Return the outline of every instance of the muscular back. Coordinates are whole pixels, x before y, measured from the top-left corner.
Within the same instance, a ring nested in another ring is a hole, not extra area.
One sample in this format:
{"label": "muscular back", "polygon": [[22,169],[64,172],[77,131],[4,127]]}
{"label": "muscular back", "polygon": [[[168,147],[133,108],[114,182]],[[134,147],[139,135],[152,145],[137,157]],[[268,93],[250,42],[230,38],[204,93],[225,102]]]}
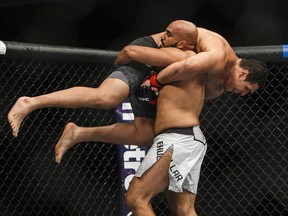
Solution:
{"label": "muscular back", "polygon": [[211,58],[206,58],[213,62],[211,65],[211,70],[208,70],[205,76],[206,99],[212,99],[218,97],[224,93],[224,82],[233,66],[234,66],[238,59],[237,55],[227,41],[227,40],[217,33],[211,31],[203,28],[198,28],[199,35],[196,48],[197,52],[211,53]]}

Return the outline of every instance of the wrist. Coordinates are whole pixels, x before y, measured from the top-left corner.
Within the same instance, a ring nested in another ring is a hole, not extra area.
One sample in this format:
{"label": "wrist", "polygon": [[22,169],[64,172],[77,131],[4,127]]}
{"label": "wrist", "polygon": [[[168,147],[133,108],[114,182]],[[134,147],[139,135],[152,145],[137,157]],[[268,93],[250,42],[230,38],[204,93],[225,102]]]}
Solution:
{"label": "wrist", "polygon": [[154,75],[150,76],[150,85],[157,88],[161,87],[162,85],[157,79],[157,74],[152,74]]}

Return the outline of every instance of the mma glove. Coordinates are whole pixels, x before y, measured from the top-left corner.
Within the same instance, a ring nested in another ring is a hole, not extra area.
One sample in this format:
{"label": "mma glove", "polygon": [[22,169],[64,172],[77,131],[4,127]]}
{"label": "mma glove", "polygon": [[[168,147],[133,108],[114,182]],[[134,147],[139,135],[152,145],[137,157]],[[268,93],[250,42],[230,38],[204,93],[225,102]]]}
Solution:
{"label": "mma glove", "polygon": [[146,78],[142,84],[138,89],[137,93],[135,94],[137,95],[139,100],[147,102],[151,105],[156,105],[158,95],[158,91],[154,89],[156,88],[154,87],[152,88],[150,79],[152,75],[156,75],[156,72],[152,71],[151,71],[149,75]]}
{"label": "mma glove", "polygon": [[155,73],[151,75],[150,78],[150,85],[153,87],[159,88],[163,85],[157,80],[157,73]]}
{"label": "mma glove", "polygon": [[158,93],[157,91],[152,90],[151,86],[143,85],[141,85],[138,89],[137,94],[138,98],[142,101],[148,102],[148,103],[152,105],[156,105],[157,101]]}

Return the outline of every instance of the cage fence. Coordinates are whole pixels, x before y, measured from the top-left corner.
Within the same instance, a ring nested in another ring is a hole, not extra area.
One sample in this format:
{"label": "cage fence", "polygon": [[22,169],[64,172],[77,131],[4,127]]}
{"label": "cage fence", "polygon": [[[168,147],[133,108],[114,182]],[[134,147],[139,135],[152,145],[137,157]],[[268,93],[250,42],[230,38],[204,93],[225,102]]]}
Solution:
{"label": "cage fence", "polygon": [[[98,87],[111,71],[113,62],[117,52],[47,46],[6,42],[7,54],[0,57],[1,108],[0,181],[0,210],[2,215],[71,215],[96,216],[121,215],[121,180],[117,148],[114,144],[86,142],[78,144],[66,153],[60,165],[54,163],[54,147],[65,126],[69,121],[81,126],[100,126],[112,124],[117,121],[114,109],[104,110],[88,108],[67,109],[63,108],[44,108],[33,112],[24,120],[18,138],[13,138],[7,119],[7,115],[12,106],[20,96],[36,96],[76,86]],[[287,100],[288,92],[288,61],[280,59],[278,52],[270,54],[271,47],[265,48],[269,55],[250,53],[250,47],[236,50],[243,56],[264,58],[270,69],[267,86],[263,90],[241,98],[235,94],[226,94],[205,104],[201,117],[202,127],[208,142],[207,154],[203,163],[196,203],[196,209],[199,215],[220,216],[243,215],[288,215],[288,144],[287,140],[288,132]],[[164,193],[159,195],[152,201],[157,215],[171,215]]]}

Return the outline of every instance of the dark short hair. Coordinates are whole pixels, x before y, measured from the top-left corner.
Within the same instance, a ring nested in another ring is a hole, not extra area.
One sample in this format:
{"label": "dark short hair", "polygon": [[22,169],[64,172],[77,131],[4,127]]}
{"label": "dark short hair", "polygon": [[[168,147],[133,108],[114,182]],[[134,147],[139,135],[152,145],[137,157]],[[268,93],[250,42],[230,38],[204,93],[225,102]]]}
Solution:
{"label": "dark short hair", "polygon": [[266,84],[267,79],[269,72],[269,70],[267,66],[264,62],[254,59],[241,59],[240,63],[240,67],[249,71],[249,73],[245,81],[247,81],[253,83],[258,83],[259,87],[259,89],[263,89]]}

